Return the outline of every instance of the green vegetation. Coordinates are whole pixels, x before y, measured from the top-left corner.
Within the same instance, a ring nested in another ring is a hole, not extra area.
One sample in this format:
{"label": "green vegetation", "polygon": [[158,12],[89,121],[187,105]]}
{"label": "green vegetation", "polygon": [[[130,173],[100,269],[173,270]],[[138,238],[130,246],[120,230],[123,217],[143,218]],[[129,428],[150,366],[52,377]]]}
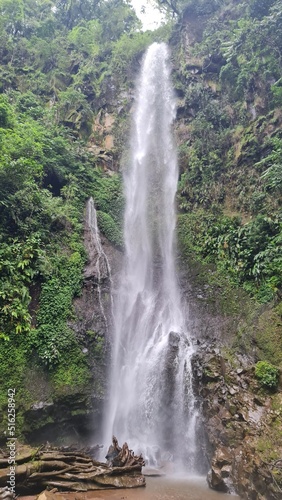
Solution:
{"label": "green vegetation", "polygon": [[42,362],[48,366],[52,366],[58,363],[63,353],[74,343],[73,334],[67,326],[67,320],[69,318],[72,308],[72,301],[75,295],[80,292],[84,260],[80,252],[74,252],[69,257],[63,256],[55,262],[56,275],[52,277],[42,285],[39,311],[37,315],[37,328],[33,332],[34,343],[39,357]]}
{"label": "green vegetation", "polygon": [[[274,294],[281,294],[281,257],[281,148],[279,98],[280,59],[275,56],[273,46],[278,53],[282,53],[282,48],[277,38],[281,22],[280,2],[254,3],[250,6],[243,2],[235,5],[227,0],[207,21],[201,42],[190,48],[191,61],[197,57],[201,62],[202,73],[197,79],[189,74],[189,62],[179,66],[179,79],[190,83],[183,88],[185,110],[188,120],[189,140],[181,144],[180,159],[182,169],[179,204],[182,210],[189,211],[203,207],[214,216],[209,226],[209,241],[205,241],[203,252],[224,261],[239,281],[245,283],[252,293],[259,287],[266,287],[266,291],[261,293],[263,301],[272,300]],[[201,18],[200,12],[194,24]],[[268,241],[262,244],[265,235]]]}
{"label": "green vegetation", "polygon": [[282,403],[281,392],[277,392],[271,396],[271,410],[268,414],[268,425],[264,428],[264,432],[259,436],[255,444],[256,449],[259,455],[265,463],[273,463],[272,473],[276,482],[281,489],[282,481],[281,469],[279,466],[279,460],[281,456],[282,436],[281,422],[282,410]]}
{"label": "green vegetation", "polygon": [[[0,370],[0,412],[5,407],[7,386],[18,386],[19,423],[33,396],[25,381],[25,370],[32,364],[44,372],[56,394],[83,390],[89,382],[91,360],[82,352],[83,340],[70,328],[74,317],[73,300],[80,295],[86,257],[83,245],[83,225],[85,202],[90,196],[94,198],[100,230],[118,249],[123,247],[121,224],[124,202],[118,165],[128,133],[128,117],[135,78],[143,52],[151,42],[165,40],[171,44],[175,85],[180,101],[177,128],[181,174],[178,195],[179,216],[178,233],[182,256],[195,259],[199,270],[198,279],[209,284],[208,303],[222,314],[236,316],[245,303],[246,323],[239,325],[235,347],[242,349],[255,345],[258,358],[280,365],[282,361],[281,305],[282,289],[282,214],[281,210],[282,162],[281,108],[282,98],[282,7],[281,0],[208,0],[156,0],[160,7],[167,12],[170,22],[154,32],[144,32],[128,0],[76,0],[69,2],[50,0],[0,0]],[[88,335],[92,353],[98,364],[102,363],[104,344],[99,331]],[[106,151],[103,119],[107,115],[113,117],[114,148]]]}
{"label": "green vegetation", "polygon": [[281,333],[281,319],[282,315],[281,313],[282,305],[280,301],[277,306],[270,308],[269,307],[260,315],[259,320],[256,326],[255,340],[259,350],[259,355],[261,359],[265,359],[270,361],[279,367],[282,363],[282,356]]}
{"label": "green vegetation", "polygon": [[260,361],[256,363],[255,368],[255,374],[256,378],[260,381],[262,385],[266,387],[271,389],[276,388],[278,384],[279,370],[274,366],[268,362],[266,361]]}
{"label": "green vegetation", "polygon": [[[244,225],[239,217],[232,217],[205,212],[198,210],[192,215],[181,215],[179,221],[187,232],[189,223],[189,235],[187,239],[192,250],[196,250],[206,261],[216,262],[218,269],[228,277],[234,285],[241,285],[261,302],[267,302],[275,297],[278,290],[282,288],[281,274],[282,262],[282,257],[280,249],[282,235],[281,230],[281,221],[260,215]],[[190,223],[192,218],[194,222],[195,226]]]}
{"label": "green vegetation", "polygon": [[199,0],[196,2],[193,0],[156,0],[160,8],[169,15],[171,15],[171,13],[173,17],[179,16],[180,18],[183,14],[196,15],[201,15],[210,14],[217,10],[221,6],[222,2],[221,0]]}
{"label": "green vegetation", "polygon": [[[88,357],[82,352],[85,342],[70,326],[75,319],[73,300],[80,295],[86,257],[83,245],[83,226],[85,202],[90,196],[94,198],[101,230],[114,245],[123,246],[121,230],[123,203],[120,175],[112,171],[109,176],[99,152],[104,149],[103,130],[100,135],[93,129],[97,115],[115,112],[117,125],[125,121],[127,97],[123,97],[121,109],[118,113],[116,107],[122,93],[126,94],[133,84],[137,67],[145,49],[154,40],[167,39],[170,32],[169,26],[147,34],[140,31],[140,24],[132,7],[127,0],[57,2],[52,0],[28,0],[20,1],[0,0],[0,270],[0,380],[0,412],[7,406],[7,387],[17,386],[18,434],[24,424],[23,416],[36,395],[24,378],[29,366],[43,372],[55,395],[87,390],[91,376],[90,368],[96,358],[98,364],[103,362],[103,344],[99,335],[91,341],[91,353]],[[109,154],[114,169],[121,153],[122,143],[118,144]]]}
{"label": "green vegetation", "polygon": [[64,394],[69,394],[83,391],[87,387],[91,380],[91,376],[86,358],[81,351],[80,347],[75,341],[71,341],[71,335],[68,341],[68,346],[66,346],[61,356],[60,363],[56,369],[51,371],[50,376],[51,381],[54,387],[53,392],[55,397]]}
{"label": "green vegetation", "polygon": [[123,239],[122,234],[120,230],[115,223],[112,217],[107,213],[101,211],[97,211],[97,219],[99,227],[101,230],[109,240],[110,241],[114,244],[119,247],[122,247],[123,243]]}
{"label": "green vegetation", "polygon": [[[282,54],[281,37],[281,0],[247,1],[234,2],[230,0],[203,3],[175,1],[159,2],[175,13],[182,28],[179,33],[176,29],[173,37],[175,71],[174,78],[181,101],[178,130],[180,177],[178,199],[180,213],[178,223],[178,235],[182,254],[197,261],[199,269],[212,269],[205,274],[208,285],[214,277],[225,292],[217,307],[228,312],[228,304],[224,296],[240,295],[239,288],[243,288],[253,303],[253,310],[258,312],[252,318],[253,325],[240,326],[235,344],[238,348],[242,341],[240,329],[246,330],[244,343],[249,346],[256,345],[260,358],[282,364],[282,332],[281,328],[282,266],[281,155],[282,147],[281,124],[281,58]],[[229,314],[235,314],[231,299]]]}

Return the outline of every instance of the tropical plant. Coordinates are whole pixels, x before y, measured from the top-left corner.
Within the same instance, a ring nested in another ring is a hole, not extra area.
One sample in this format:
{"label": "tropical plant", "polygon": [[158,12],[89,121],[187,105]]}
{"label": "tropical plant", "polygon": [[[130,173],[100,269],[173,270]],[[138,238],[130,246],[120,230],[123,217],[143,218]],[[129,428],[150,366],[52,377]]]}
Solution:
{"label": "tropical plant", "polygon": [[262,385],[270,389],[272,389],[276,388],[278,384],[279,372],[278,368],[274,366],[270,363],[266,361],[260,361],[256,363],[255,368],[255,374],[256,378],[260,381]]}

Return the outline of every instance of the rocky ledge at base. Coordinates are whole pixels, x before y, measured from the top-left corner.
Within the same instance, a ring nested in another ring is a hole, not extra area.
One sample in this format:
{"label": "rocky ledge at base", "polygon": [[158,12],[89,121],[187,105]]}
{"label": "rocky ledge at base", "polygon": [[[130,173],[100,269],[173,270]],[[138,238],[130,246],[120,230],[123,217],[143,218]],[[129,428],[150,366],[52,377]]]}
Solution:
{"label": "rocky ledge at base", "polygon": [[[141,471],[144,463],[142,456],[135,456],[125,443],[121,448],[117,445],[114,459],[108,464],[96,461],[93,457],[97,447],[80,450],[76,450],[71,447],[53,448],[46,446],[36,449],[24,446],[18,448],[13,467],[13,480],[16,485],[16,495],[32,495],[40,493],[47,489],[62,492],[85,492],[95,490],[121,488],[133,488],[145,486],[145,479]],[[10,457],[1,452],[0,457],[0,497],[9,499],[15,497],[6,491],[11,477],[11,470]],[[45,491],[45,496],[49,498]]]}
{"label": "rocky ledge at base", "polygon": [[281,427],[282,405],[282,393],[278,386],[276,391],[267,390],[261,386],[255,376],[254,366],[250,360],[241,356],[228,357],[217,348],[210,348],[203,344],[194,356],[193,363],[193,369],[199,398],[202,402],[203,425],[206,430],[209,447],[207,453],[211,466],[207,481],[212,489],[226,492],[235,491],[242,499],[251,500],[282,500],[282,436]]}

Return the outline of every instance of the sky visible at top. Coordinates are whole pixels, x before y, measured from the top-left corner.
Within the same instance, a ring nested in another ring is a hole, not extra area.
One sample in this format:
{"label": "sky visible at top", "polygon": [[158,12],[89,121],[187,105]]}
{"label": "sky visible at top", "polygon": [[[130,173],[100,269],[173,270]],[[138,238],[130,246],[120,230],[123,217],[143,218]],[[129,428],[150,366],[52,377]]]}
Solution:
{"label": "sky visible at top", "polygon": [[153,30],[157,28],[161,24],[163,17],[157,7],[154,7],[154,0],[131,0],[131,4],[132,4],[135,10],[137,15],[142,22],[144,30]]}

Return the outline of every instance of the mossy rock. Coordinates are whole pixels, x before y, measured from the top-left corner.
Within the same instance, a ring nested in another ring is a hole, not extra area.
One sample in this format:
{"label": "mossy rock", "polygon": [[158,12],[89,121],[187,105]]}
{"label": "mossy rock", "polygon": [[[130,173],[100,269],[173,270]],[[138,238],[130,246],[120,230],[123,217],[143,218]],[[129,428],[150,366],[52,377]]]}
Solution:
{"label": "mossy rock", "polygon": [[268,308],[260,315],[256,329],[256,342],[259,350],[260,358],[268,361],[278,366],[282,366],[282,302],[280,302],[274,309]]}

